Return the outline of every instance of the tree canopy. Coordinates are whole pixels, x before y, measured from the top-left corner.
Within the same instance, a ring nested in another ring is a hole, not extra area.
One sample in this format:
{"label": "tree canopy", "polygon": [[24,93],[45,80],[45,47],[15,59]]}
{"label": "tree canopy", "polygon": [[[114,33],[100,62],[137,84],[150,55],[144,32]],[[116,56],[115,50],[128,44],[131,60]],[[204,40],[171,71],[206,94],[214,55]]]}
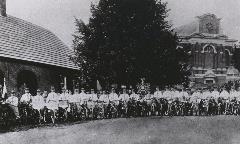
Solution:
{"label": "tree canopy", "polygon": [[162,86],[182,83],[188,81],[188,71],[187,67],[188,55],[183,49],[176,49],[178,42],[176,34],[172,31],[171,26],[166,19],[168,15],[167,3],[165,3],[159,0],[100,0],[97,5],[91,4],[91,11],[92,14],[87,25],[81,20],[76,19],[76,25],[77,29],[74,35],[73,48],[74,46],[75,56],[71,58],[81,67],[81,75],[87,82],[93,84],[95,80],[99,80],[103,86],[109,86],[109,84],[119,84],[134,85],[138,82],[140,78],[145,77],[147,81],[154,85],[158,85]]}

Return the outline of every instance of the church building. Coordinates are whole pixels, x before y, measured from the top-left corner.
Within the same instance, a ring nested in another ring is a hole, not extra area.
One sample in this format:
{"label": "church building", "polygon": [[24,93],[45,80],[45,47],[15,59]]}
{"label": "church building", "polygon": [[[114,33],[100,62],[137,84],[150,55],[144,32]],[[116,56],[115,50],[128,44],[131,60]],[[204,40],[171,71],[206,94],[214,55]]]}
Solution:
{"label": "church building", "polygon": [[73,85],[73,80],[76,79],[76,75],[78,72],[78,67],[71,61],[69,57],[73,55],[73,51],[64,44],[58,37],[48,30],[46,29],[26,21],[9,15],[6,12],[6,0],[0,0],[0,85],[6,85],[8,92],[14,89],[16,91],[20,93],[26,87],[30,88],[30,93],[35,94],[37,89],[45,90],[49,91],[51,86],[55,87],[56,91],[59,91],[63,86],[71,90],[74,84]]}
{"label": "church building", "polygon": [[191,56],[190,60],[190,64],[192,68],[192,73],[190,78],[191,80],[191,85],[197,87],[209,86],[216,85],[220,85],[228,81],[233,80],[239,80],[239,72],[232,65],[232,56],[236,46],[237,40],[231,39],[227,36],[223,34],[221,27],[221,18],[219,18],[213,14],[203,14],[205,15],[197,16],[192,23],[182,26],[176,29],[176,31],[179,37],[180,45],[177,47],[187,49]]}

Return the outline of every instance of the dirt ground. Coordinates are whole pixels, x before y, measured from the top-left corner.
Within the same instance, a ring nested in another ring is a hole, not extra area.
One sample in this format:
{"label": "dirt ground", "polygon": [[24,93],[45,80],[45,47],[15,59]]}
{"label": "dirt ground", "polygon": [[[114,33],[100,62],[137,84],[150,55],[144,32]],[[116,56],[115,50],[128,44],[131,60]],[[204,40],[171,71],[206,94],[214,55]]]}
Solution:
{"label": "dirt ground", "polygon": [[70,125],[47,126],[14,132],[11,132],[0,134],[0,143],[3,144],[236,144],[240,143],[240,116],[214,116],[212,117],[163,117],[141,118],[119,119],[92,121],[85,123]]}

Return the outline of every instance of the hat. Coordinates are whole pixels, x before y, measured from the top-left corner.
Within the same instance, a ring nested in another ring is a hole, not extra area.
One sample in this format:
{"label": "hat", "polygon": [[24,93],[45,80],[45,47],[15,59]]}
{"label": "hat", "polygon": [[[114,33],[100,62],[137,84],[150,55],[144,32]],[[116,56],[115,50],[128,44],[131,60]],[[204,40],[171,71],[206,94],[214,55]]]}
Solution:
{"label": "hat", "polygon": [[121,86],[122,89],[126,89],[126,86],[124,85]]}

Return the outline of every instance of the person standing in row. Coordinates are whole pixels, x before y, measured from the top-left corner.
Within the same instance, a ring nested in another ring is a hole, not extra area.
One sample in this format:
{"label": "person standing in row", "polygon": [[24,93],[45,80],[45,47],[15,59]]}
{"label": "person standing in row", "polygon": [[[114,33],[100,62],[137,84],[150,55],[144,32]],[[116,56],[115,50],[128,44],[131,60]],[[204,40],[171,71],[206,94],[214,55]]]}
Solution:
{"label": "person standing in row", "polygon": [[161,97],[162,99],[162,93],[159,89],[159,87],[156,87],[156,91],[154,92],[154,96],[158,101]]}
{"label": "person standing in row", "polygon": [[68,99],[69,99],[69,95],[66,89],[64,88],[62,88],[62,92],[59,97],[59,105],[58,103],[59,110],[63,112],[63,115],[61,115],[65,117],[66,120],[67,118],[67,112],[71,110],[67,108],[69,108],[69,104]]}
{"label": "person standing in row", "polygon": [[94,90],[95,89],[91,89],[91,93],[89,95],[90,101],[94,101],[92,102],[97,103],[98,99],[98,97]]}
{"label": "person standing in row", "polygon": [[110,103],[112,103],[116,105],[119,105],[119,98],[117,94],[116,95],[115,90],[116,89],[112,88],[111,93],[109,95],[109,99]]}
{"label": "person standing in row", "polygon": [[211,94],[211,95],[216,102],[217,102],[220,94],[216,87],[215,87]]}
{"label": "person standing in row", "polygon": [[32,97],[30,93],[29,94],[29,89],[27,88],[25,88],[25,94],[23,94],[20,100],[21,103],[26,104],[27,104],[27,105],[31,103],[31,97]]}
{"label": "person standing in row", "polygon": [[39,88],[37,91],[37,95],[32,97],[32,103],[31,101],[32,107],[35,111],[36,110],[39,115],[40,118],[39,121],[42,119],[45,121],[44,112],[45,102],[43,96],[42,97],[41,92]]}
{"label": "person standing in row", "polygon": [[126,86],[123,86],[123,92],[121,95],[120,93],[119,100],[124,102],[126,104],[129,100],[129,96],[126,91]]}
{"label": "person standing in row", "polygon": [[55,88],[53,87],[51,87],[51,92],[49,93],[47,99],[46,97],[46,102],[47,108],[53,112],[53,115],[51,116],[53,124],[54,123],[55,123],[56,114],[58,110],[59,96],[58,96],[56,92],[55,94]]}
{"label": "person standing in row", "polygon": [[31,108],[31,106],[30,106],[32,99],[32,95],[30,93],[28,88],[25,88],[25,93],[21,96],[20,101],[19,108],[20,108],[19,110],[21,117],[29,119],[27,118],[30,118]]}
{"label": "person standing in row", "polygon": [[17,119],[19,119],[20,118],[18,106],[19,102],[18,99],[14,90],[12,90],[10,95],[11,96],[7,98],[5,102],[8,104],[9,104],[9,106],[12,110],[13,111],[16,118]]}
{"label": "person standing in row", "polygon": [[139,95],[134,92],[136,91],[132,90],[132,94],[130,95],[130,99],[131,99],[136,102],[139,101]]}

